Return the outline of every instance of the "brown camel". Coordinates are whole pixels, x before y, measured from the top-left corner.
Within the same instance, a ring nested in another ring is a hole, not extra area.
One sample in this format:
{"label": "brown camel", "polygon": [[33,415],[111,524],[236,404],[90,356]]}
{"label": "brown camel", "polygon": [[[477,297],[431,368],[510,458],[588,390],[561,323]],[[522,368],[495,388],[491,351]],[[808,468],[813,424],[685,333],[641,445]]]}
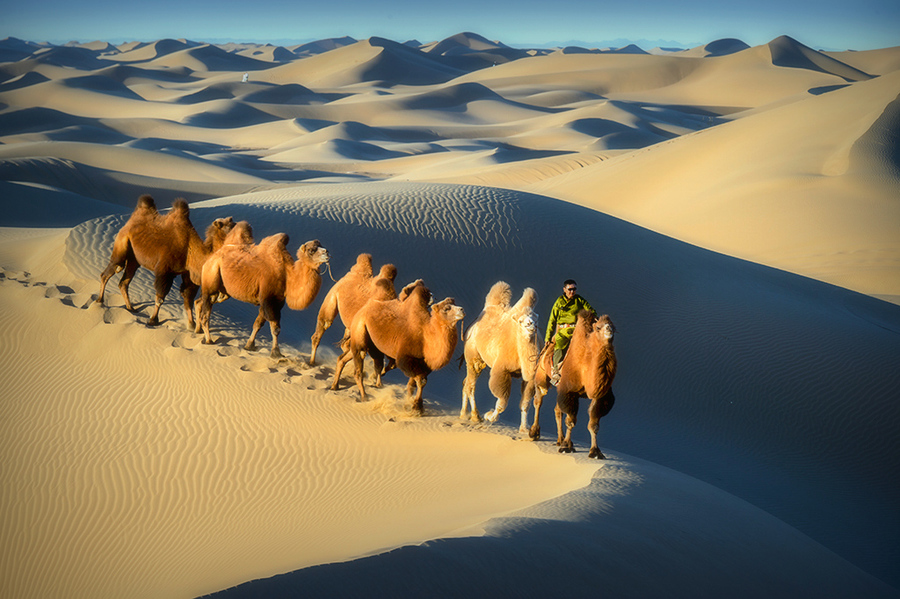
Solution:
{"label": "brown camel", "polygon": [[527,432],[527,410],[533,393],[532,389],[538,354],[536,326],[537,316],[533,309],[537,301],[537,294],[532,288],[526,288],[518,302],[511,307],[512,288],[501,280],[493,286],[487,295],[483,311],[466,333],[463,358],[467,366],[467,374],[463,384],[461,420],[467,417],[467,408],[471,406],[471,421],[482,420],[476,408],[475,391],[477,379],[484,368],[491,368],[489,388],[497,400],[494,408],[483,416],[488,421],[493,423],[506,408],[511,390],[512,377],[522,378],[520,407],[522,412],[520,432]]}
{"label": "brown camel", "polygon": [[458,337],[456,323],[465,318],[464,310],[449,297],[431,306],[431,293],[423,284],[410,286],[408,297],[386,301],[370,299],[356,315],[351,326],[349,350],[339,359],[332,388],[337,388],[343,366],[352,358],[355,365],[355,376],[362,402],[367,400],[363,378],[363,360],[367,352],[375,363],[376,374],[382,370],[386,356],[394,359],[397,367],[408,377],[407,392],[411,410],[419,416],[423,413],[423,390],[429,374],[445,366],[450,360],[455,349]]}
{"label": "brown camel", "polygon": [[179,198],[174,201],[171,211],[165,215],[160,215],[151,195],[142,195],[129,219],[116,235],[109,264],[101,274],[101,287],[97,302],[104,303],[105,289],[109,278],[120,271],[124,271],[118,286],[128,311],[134,311],[128,292],[129,285],[140,265],[155,273],[155,308],[148,322],[152,326],[159,325],[158,312],[176,277],[181,274],[182,282],[180,289],[188,322],[191,329],[195,326],[193,303],[199,289],[202,266],[210,255],[221,246],[227,233],[235,226],[231,217],[217,219],[207,228],[205,241],[201,240],[189,218],[189,207],[184,199]]}
{"label": "brown camel", "polygon": [[[580,397],[590,398],[588,427],[592,441],[589,458],[606,459],[596,443],[600,419],[609,413],[615,401],[611,386],[617,370],[617,363],[613,342],[615,327],[607,314],[596,318],[587,310],[578,314],[575,331],[564,360],[560,368],[560,379],[557,386],[557,404],[555,409],[558,437],[559,452],[574,452],[571,433],[576,424]],[[535,420],[531,430],[531,438],[538,438],[540,431],[538,418],[542,399],[549,389],[549,375],[551,368],[553,344],[548,342],[541,354],[535,378]],[[563,413],[566,417],[566,435],[562,431]]]}
{"label": "brown camel", "polygon": [[[403,302],[412,295],[423,311],[427,311],[433,302],[431,292],[426,288],[422,279],[418,279],[404,286],[394,299],[398,302]],[[350,349],[350,329],[348,328],[345,339],[341,343],[342,352],[337,361],[333,383],[331,389],[337,391],[342,371],[347,362],[353,359]],[[385,356],[380,362],[376,361],[375,379],[373,386],[381,388],[382,384],[382,376],[390,370],[396,368],[396,363],[393,357]],[[393,290],[393,284],[383,279],[378,279],[375,284],[382,289],[375,295],[388,295],[389,291],[388,286]],[[379,299],[375,297],[369,299]]]}
{"label": "brown camel", "polygon": [[396,298],[394,283],[398,271],[394,265],[388,263],[382,267],[377,277],[374,275],[371,255],[367,253],[360,253],[355,265],[328,291],[318,312],[316,329],[311,339],[312,350],[309,363],[314,366],[318,346],[324,333],[332,324],[338,314],[345,328],[341,346],[345,344],[349,337],[349,329],[353,317],[369,298],[388,300]]}
{"label": "brown camel", "polygon": [[248,351],[254,351],[256,336],[265,322],[269,322],[273,340],[271,356],[277,358],[282,356],[278,346],[281,311],[285,304],[292,310],[303,310],[313,302],[321,286],[320,265],[329,261],[329,253],[317,240],[308,241],[298,249],[296,262],[286,249],[289,239],[287,234],[281,233],[264,238],[257,246],[253,244],[252,229],[246,221],[240,221],[230,233],[221,248],[214,253],[203,267],[201,286],[201,304],[198,316],[198,332],[201,325],[204,332],[204,343],[212,343],[209,326],[213,298],[222,294],[260,307],[259,314],[254,323],[251,335],[245,346]]}

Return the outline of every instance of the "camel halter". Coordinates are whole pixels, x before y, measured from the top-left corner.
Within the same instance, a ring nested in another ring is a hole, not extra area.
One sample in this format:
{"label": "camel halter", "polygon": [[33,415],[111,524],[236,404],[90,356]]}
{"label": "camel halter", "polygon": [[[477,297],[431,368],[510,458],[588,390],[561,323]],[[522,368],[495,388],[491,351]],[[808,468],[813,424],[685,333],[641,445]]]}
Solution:
{"label": "camel halter", "polygon": [[320,276],[324,274],[325,270],[327,270],[329,276],[333,282],[337,282],[333,277],[331,269],[330,262],[326,262],[325,265],[325,269],[319,272]]}

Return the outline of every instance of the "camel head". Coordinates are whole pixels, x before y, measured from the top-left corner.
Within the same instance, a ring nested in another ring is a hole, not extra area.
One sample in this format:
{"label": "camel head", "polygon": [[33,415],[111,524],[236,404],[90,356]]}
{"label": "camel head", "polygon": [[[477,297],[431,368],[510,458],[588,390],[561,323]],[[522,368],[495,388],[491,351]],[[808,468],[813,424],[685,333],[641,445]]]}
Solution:
{"label": "camel head", "polygon": [[537,322],[538,318],[534,308],[537,302],[537,292],[532,288],[526,288],[520,300],[510,309],[509,314],[513,317],[529,338],[537,329]]}
{"label": "camel head", "polygon": [[465,312],[461,306],[456,305],[453,298],[447,298],[431,306],[432,317],[438,317],[448,322],[453,325],[465,317]]}
{"label": "camel head", "polygon": [[318,240],[312,240],[301,245],[297,252],[297,259],[313,265],[313,267],[317,267],[322,264],[326,264],[330,261],[330,256],[327,250],[320,244]]}
{"label": "camel head", "polygon": [[592,325],[592,334],[596,334],[608,343],[612,342],[615,332],[615,328],[608,315],[602,315],[595,320]]}
{"label": "camel head", "polygon": [[534,312],[529,312],[518,317],[516,321],[526,337],[529,337],[535,333],[537,329],[537,314]]}
{"label": "camel head", "polygon": [[233,219],[230,215],[229,217],[215,219],[206,230],[206,239],[211,245],[213,251],[224,244],[227,235],[235,226]]}

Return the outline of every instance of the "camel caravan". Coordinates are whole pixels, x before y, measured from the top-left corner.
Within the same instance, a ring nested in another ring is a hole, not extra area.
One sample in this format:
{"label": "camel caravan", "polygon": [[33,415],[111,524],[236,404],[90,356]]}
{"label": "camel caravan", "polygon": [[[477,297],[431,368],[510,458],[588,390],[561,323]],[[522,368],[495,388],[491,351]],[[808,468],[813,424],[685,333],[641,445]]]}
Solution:
{"label": "camel caravan", "polygon": [[[361,253],[348,272],[334,283],[323,299],[311,341],[309,364],[313,367],[323,335],[339,317],[344,327],[331,390],[339,390],[343,368],[352,360],[360,401],[367,401],[364,362],[368,355],[374,366],[370,385],[379,388],[386,373],[397,368],[408,378],[406,392],[408,409],[415,415],[424,415],[423,391],[429,375],[450,363],[460,339],[464,343],[459,365],[466,364],[460,419],[494,424],[507,406],[514,379],[520,379],[520,432],[535,440],[540,439],[539,410],[550,388],[554,341],[539,345],[536,291],[528,287],[514,304],[511,286],[500,280],[488,291],[483,309],[474,323],[462,332],[458,327],[466,313],[451,297],[436,302],[421,278],[396,292],[397,267],[385,263],[376,274],[370,253]],[[109,263],[101,274],[97,302],[102,305],[107,281],[116,273],[123,272],[119,286],[127,311],[136,312],[127,290],[139,266],[155,273],[155,302],[148,326],[158,326],[160,308],[177,275],[182,277],[181,291],[188,327],[207,344],[213,344],[209,323],[213,305],[232,298],[260,307],[244,350],[255,351],[258,332],[268,321],[272,337],[271,358],[283,358],[278,342],[281,309],[304,310],[314,302],[322,286],[322,269],[330,263],[330,254],[316,239],[302,243],[294,258],[287,249],[289,238],[285,233],[273,234],[255,244],[250,224],[227,217],[214,220],[202,240],[190,221],[188,202],[177,198],[168,214],[160,215],[151,196],[145,194],[115,238]],[[581,398],[589,398],[588,416],[591,439],[590,458],[605,459],[596,442],[600,419],[609,413],[615,401],[611,386],[618,368],[613,343],[615,328],[609,317],[584,310],[579,312],[567,353],[558,370],[556,416],[559,452],[575,452],[572,437]],[[497,403],[482,416],[476,407],[475,386],[484,369],[490,370],[488,386]],[[534,405],[534,422],[528,427],[528,410]]]}

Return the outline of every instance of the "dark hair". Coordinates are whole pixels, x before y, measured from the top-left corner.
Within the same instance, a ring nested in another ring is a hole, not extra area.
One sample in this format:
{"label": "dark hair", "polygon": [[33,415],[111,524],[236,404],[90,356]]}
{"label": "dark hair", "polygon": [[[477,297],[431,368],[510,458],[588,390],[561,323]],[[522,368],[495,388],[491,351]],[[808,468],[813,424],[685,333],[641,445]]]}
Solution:
{"label": "dark hair", "polygon": [[570,285],[577,285],[576,281],[572,279],[567,279],[563,284],[564,287]]}

